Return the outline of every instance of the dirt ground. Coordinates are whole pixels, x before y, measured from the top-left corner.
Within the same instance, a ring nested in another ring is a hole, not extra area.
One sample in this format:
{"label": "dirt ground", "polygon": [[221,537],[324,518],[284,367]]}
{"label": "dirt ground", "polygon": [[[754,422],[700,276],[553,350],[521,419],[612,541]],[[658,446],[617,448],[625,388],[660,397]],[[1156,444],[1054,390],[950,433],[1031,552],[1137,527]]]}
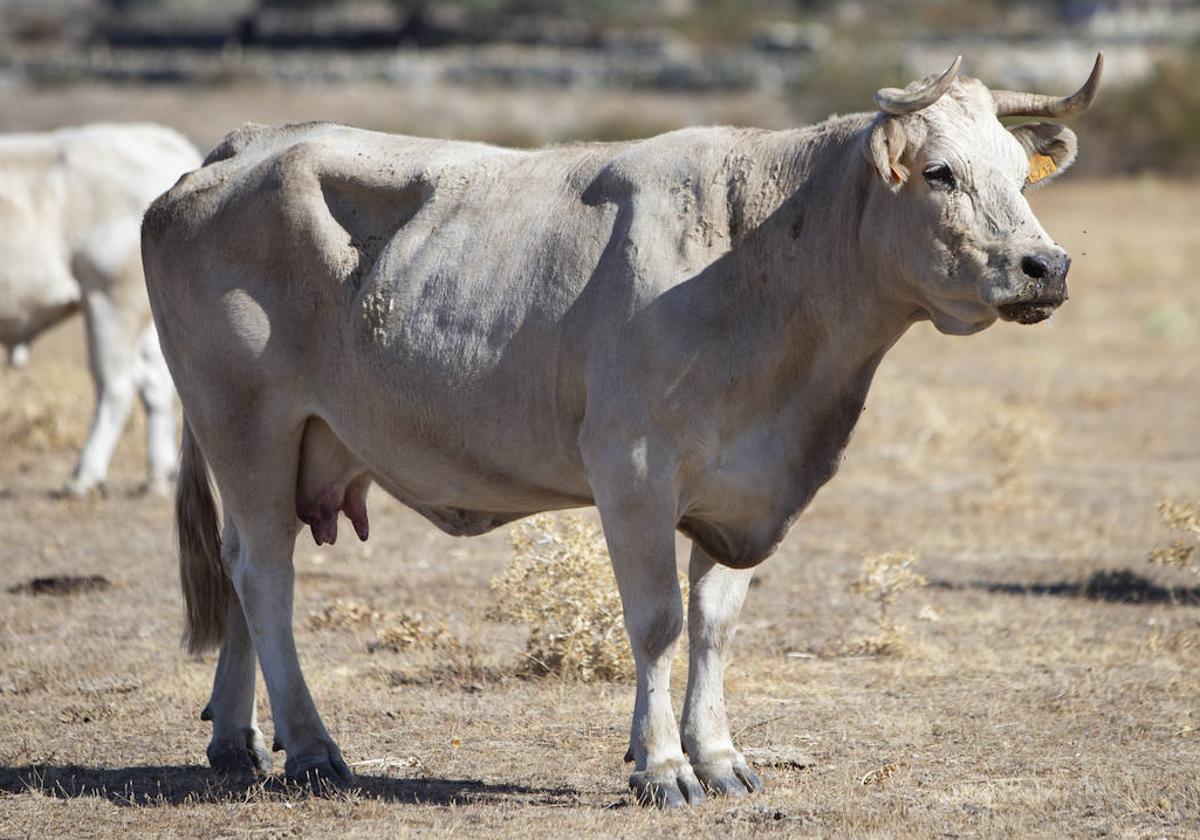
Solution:
{"label": "dirt ground", "polygon": [[[1159,498],[1200,499],[1200,187],[1156,182],[1072,183],[1069,178],[1031,196],[1044,224],[1074,255],[1071,299],[1048,325],[1002,325],[966,340],[915,327],[885,361],[843,468],[760,571],[743,615],[728,687],[733,728],[768,786],[766,794],[664,814],[630,806],[624,763],[632,685],[519,678],[524,630],[484,618],[494,597],[487,585],[512,556],[506,532],[455,541],[378,492],[372,496],[371,542],[316,549],[303,535],[298,546],[297,638],[306,673],[326,723],[360,776],[358,791],[317,798],[267,782],[219,779],[204,765],[209,726],[199,721],[215,663],[180,652],[181,611],[168,502],[135,494],[144,464],[138,428],[126,433],[104,498],[57,500],[87,423],[90,399],[78,324],[67,325],[34,345],[30,370],[0,375],[0,836],[490,836],[1183,837],[1200,835],[1200,594],[1195,576],[1149,566],[1146,553],[1170,538],[1156,518]],[[855,641],[874,631],[872,603],[850,590],[864,554],[912,548],[929,586],[904,594],[892,611],[903,642],[900,652],[864,657]],[[454,640],[393,650],[377,646],[378,622],[350,617],[348,604],[419,616]],[[74,594],[34,593],[34,577],[103,575]],[[270,738],[270,711],[260,686],[259,716]]]}

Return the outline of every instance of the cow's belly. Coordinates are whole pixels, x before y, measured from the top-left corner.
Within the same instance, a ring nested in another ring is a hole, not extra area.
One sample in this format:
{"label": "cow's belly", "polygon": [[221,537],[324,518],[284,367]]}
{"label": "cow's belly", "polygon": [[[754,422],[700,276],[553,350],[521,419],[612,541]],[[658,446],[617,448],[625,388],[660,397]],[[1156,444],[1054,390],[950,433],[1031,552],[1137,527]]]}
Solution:
{"label": "cow's belly", "polygon": [[0,301],[0,343],[8,345],[30,342],[38,335],[80,309],[81,293],[79,286],[64,268],[52,265],[39,273],[28,273],[7,278],[10,294],[6,300]]}
{"label": "cow's belly", "polygon": [[[341,388],[307,422],[301,453],[296,505],[299,518],[313,527],[314,537],[324,543],[336,536],[337,511],[346,513],[361,537],[366,535],[366,491],[372,482],[452,535],[475,535],[531,513],[591,504],[591,493],[575,443],[577,431],[557,411],[521,412],[518,384],[494,383],[492,400],[466,396],[452,388],[438,388],[426,383],[419,392],[399,381],[369,376],[372,381]],[[405,367],[394,359],[390,375],[397,376]]]}

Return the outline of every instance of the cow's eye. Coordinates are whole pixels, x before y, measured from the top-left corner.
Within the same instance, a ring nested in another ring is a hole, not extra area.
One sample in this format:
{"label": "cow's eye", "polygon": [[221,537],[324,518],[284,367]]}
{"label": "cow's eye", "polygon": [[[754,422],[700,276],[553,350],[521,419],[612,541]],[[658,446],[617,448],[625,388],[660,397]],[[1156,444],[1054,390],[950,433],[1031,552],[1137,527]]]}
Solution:
{"label": "cow's eye", "polygon": [[923,175],[932,188],[944,190],[950,190],[954,189],[956,185],[956,181],[952,172],[947,164],[941,163],[929,165],[923,172]]}

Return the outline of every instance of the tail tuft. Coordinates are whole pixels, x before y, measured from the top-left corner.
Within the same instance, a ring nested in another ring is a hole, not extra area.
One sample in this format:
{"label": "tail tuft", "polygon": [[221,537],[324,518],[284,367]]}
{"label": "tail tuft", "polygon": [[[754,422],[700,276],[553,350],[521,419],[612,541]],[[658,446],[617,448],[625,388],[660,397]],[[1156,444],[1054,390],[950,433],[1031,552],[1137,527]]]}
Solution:
{"label": "tail tuft", "polygon": [[232,595],[232,585],[224,570],[221,557],[221,538],[213,492],[203,454],[185,417],[182,432],[181,460],[176,495],[175,511],[180,561],[180,578],[185,601],[186,617],[184,644],[190,653],[197,654],[219,646],[224,638],[227,606]]}

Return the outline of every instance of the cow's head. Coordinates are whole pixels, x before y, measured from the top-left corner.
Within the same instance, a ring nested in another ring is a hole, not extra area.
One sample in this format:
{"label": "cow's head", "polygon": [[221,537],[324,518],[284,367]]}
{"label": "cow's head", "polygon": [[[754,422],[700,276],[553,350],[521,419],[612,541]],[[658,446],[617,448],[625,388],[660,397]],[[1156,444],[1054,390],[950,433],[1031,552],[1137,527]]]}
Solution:
{"label": "cow's head", "polygon": [[982,329],[998,318],[1028,324],[1044,320],[1066,299],[1069,256],[1042,228],[1022,193],[1058,175],[1074,161],[1077,148],[1075,133],[1060,124],[1039,121],[1005,128],[1000,116],[1069,117],[1085,110],[1096,94],[1103,64],[1101,53],[1087,82],[1077,93],[1063,98],[988,89],[980,81],[958,75],[960,57],[939,77],[916,82],[904,89],[884,88],[875,97],[880,110],[864,137],[863,152],[883,184],[871,190],[864,227],[880,250],[876,256],[900,275],[902,297],[914,299],[943,333],[965,334]]}

